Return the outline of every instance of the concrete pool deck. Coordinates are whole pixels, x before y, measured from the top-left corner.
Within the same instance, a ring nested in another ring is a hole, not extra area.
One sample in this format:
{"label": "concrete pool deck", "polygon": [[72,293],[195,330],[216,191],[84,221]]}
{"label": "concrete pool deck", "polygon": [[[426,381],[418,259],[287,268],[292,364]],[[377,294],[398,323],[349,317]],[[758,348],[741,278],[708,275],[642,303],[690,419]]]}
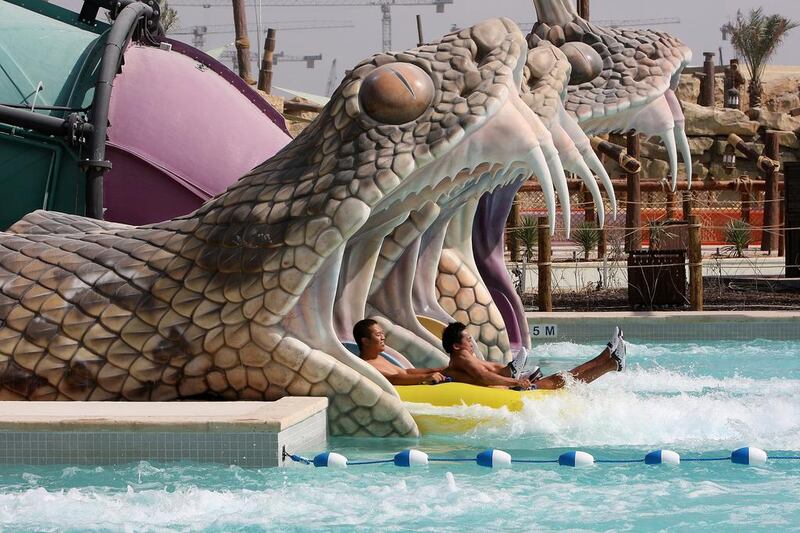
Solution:
{"label": "concrete pool deck", "polygon": [[180,461],[213,462],[249,467],[283,466],[282,450],[284,446],[293,453],[324,450],[327,444],[327,398],[309,397],[287,397],[273,402],[0,402],[0,463],[36,465],[47,464],[73,464],[105,465],[141,461]]}
{"label": "concrete pool deck", "polygon": [[800,340],[800,300],[798,311],[778,312],[771,311],[733,312],[690,312],[686,311],[666,312],[601,312],[587,313],[565,312],[542,313],[534,312],[526,314],[534,345],[543,342],[566,342],[597,343],[606,339],[614,326],[619,325],[624,329],[626,339],[637,341],[652,341],[671,342],[706,340],[731,340],[746,341],[756,339],[785,340]]}

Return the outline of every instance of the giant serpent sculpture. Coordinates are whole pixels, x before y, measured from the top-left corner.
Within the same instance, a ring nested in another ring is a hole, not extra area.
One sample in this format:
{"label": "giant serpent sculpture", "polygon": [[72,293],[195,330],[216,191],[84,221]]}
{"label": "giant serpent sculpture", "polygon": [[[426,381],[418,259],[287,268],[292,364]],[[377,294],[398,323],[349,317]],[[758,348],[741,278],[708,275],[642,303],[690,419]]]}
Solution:
{"label": "giant serpent sculpture", "polygon": [[579,18],[565,0],[535,1],[539,22],[526,40],[512,20],[495,18],[446,36],[439,42],[398,53],[381,53],[359,64],[348,74],[319,118],[288,146],[190,215],[142,227],[131,227],[52,212],[33,212],[0,236],[0,399],[152,401],[214,396],[226,399],[273,400],[289,394],[330,397],[329,419],[332,434],[416,436],[417,427],[390,384],[370,366],[348,352],[342,344],[356,319],[378,316],[390,329],[387,344],[418,365],[443,364],[446,359],[435,336],[422,326],[420,317],[445,322],[454,317],[468,323],[488,359],[507,359],[510,346],[527,343],[523,313],[502,262],[502,227],[515,191],[532,175],[543,185],[552,223],[558,197],[566,214],[569,210],[564,170],[582,176],[603,215],[603,205],[593,170],[613,196],[608,177],[591,149],[586,133],[632,129],[663,136],[676,173],[676,144],[688,160],[680,109],[671,90],[690,53],[679,42],[661,33],[601,29]]}

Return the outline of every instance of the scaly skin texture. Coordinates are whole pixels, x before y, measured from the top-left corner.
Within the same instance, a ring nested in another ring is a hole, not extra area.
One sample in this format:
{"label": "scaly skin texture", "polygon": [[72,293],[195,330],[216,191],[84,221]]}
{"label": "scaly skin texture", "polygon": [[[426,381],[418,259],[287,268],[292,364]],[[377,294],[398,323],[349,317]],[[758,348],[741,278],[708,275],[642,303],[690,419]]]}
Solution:
{"label": "scaly skin texture", "polygon": [[[564,178],[549,170],[560,154],[541,119],[527,103],[532,86],[526,40],[511,21],[497,18],[444,37],[441,42],[400,53],[379,54],[353,68],[319,118],[292,143],[191,214],[150,226],[132,227],[42,211],[27,216],[0,237],[0,399],[150,401],[200,397],[273,400],[290,394],[330,397],[330,432],[344,435],[417,436],[416,425],[391,386],[374,368],[349,353],[342,344],[356,320],[373,314],[389,329],[388,343],[417,364],[447,362],[436,339],[415,318],[420,315],[443,321],[464,311],[491,358],[507,358],[508,339],[480,278],[468,238],[478,199],[499,187],[517,187],[533,173],[547,186]],[[475,296],[455,294],[456,310],[443,308],[436,299],[439,264]]]}

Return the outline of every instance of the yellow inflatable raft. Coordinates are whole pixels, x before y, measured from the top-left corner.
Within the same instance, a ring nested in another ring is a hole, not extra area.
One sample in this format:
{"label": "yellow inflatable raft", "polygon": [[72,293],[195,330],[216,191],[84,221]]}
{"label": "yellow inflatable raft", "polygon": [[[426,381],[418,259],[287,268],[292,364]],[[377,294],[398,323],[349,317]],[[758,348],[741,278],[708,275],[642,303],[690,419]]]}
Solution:
{"label": "yellow inflatable raft", "polygon": [[437,385],[396,386],[396,389],[401,399],[405,402],[423,434],[448,434],[469,431],[477,426],[491,421],[494,417],[489,416],[485,410],[456,409],[459,407],[478,406],[494,409],[504,408],[511,412],[521,411],[525,401],[543,399],[555,394],[563,394],[563,392],[543,390],[523,391],[483,387],[460,383],[445,383]]}

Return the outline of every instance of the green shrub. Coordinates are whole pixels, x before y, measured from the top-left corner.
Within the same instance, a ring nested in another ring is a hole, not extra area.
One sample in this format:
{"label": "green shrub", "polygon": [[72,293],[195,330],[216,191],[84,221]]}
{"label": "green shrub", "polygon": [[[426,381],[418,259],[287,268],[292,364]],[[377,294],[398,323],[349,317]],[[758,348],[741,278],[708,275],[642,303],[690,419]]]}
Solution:
{"label": "green shrub", "polygon": [[593,222],[583,222],[574,227],[572,233],[572,241],[578,244],[582,249],[584,253],[584,259],[588,261],[591,250],[595,248],[598,244],[600,239],[600,232]]}
{"label": "green shrub", "polygon": [[752,242],[752,229],[751,225],[741,220],[731,220],[726,226],[724,234],[725,242],[730,245],[723,249],[729,254],[739,258],[743,257],[743,253]]}
{"label": "green shrub", "polygon": [[670,235],[666,227],[666,222],[659,220],[649,222],[649,248],[656,251]]}
{"label": "green shrub", "polygon": [[521,221],[521,226],[513,230],[516,238],[523,249],[523,256],[526,262],[531,262],[533,258],[538,241],[538,223],[536,218],[531,216],[524,216]]}

